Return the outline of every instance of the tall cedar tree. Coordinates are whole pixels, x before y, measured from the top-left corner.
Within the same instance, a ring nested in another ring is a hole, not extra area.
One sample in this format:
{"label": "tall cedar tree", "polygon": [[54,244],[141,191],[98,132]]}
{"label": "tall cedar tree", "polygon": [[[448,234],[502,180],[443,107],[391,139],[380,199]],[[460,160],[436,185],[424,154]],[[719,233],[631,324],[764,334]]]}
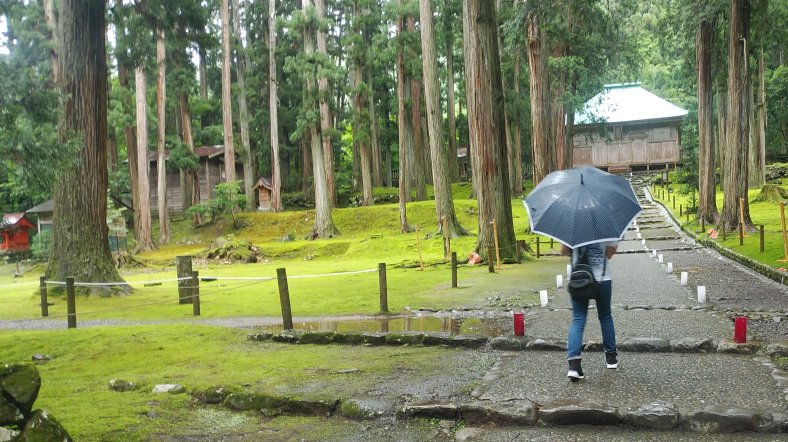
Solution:
{"label": "tall cedar tree", "polygon": [[712,127],[712,117],[713,107],[712,98],[711,53],[711,26],[708,20],[702,19],[698,25],[696,39],[697,93],[698,105],[699,181],[698,215],[708,224],[714,224],[720,219],[716,203],[715,160]]}
{"label": "tall cedar tree", "polygon": [[458,182],[460,177],[459,172],[459,163],[457,157],[457,149],[455,105],[454,60],[454,8],[452,0],[445,0],[444,5],[443,17],[445,44],[445,51],[447,78],[446,83],[447,105],[446,113],[447,117],[447,135],[449,154],[449,170],[451,182]]}
{"label": "tall cedar tree", "polygon": [[88,2],[73,0],[61,0],[59,13],[60,29],[60,89],[65,101],[60,126],[60,138],[63,143],[78,143],[82,145],[74,161],[57,174],[54,196],[53,244],[46,273],[47,279],[62,280],[71,276],[78,281],[109,282],[123,281],[115,266],[109,249],[106,205],[108,180],[106,145],[107,123],[107,87],[105,2]]}
{"label": "tall cedar tree", "polygon": [[529,83],[530,87],[531,116],[532,128],[532,149],[533,181],[534,187],[550,172],[553,167],[551,159],[552,154],[550,121],[549,123],[550,111],[548,63],[548,54],[546,50],[546,35],[539,17],[536,11],[531,11],[528,16],[527,32],[528,42],[527,50],[531,75]]}
{"label": "tall cedar tree", "polygon": [[[325,165],[327,186],[327,190],[332,207],[336,206],[336,192],[332,138],[333,127],[329,105],[329,87],[328,78],[326,74],[326,67],[318,70],[319,112],[320,110],[320,134]],[[325,13],[324,0],[315,0],[315,8],[317,19],[319,23],[317,31],[317,54],[321,62],[329,62],[326,38],[326,33],[322,24]]]}
{"label": "tall cedar tree", "polygon": [[252,208],[256,207],[254,199],[255,194],[253,189],[256,179],[255,156],[251,147],[249,131],[249,113],[247,105],[246,74],[251,64],[243,39],[239,0],[233,0],[233,25],[236,53],[235,65],[238,90],[238,111],[241,141],[241,155],[244,167],[244,190],[247,207]]}
{"label": "tall cedar tree", "polygon": [[409,160],[410,156],[407,152],[412,149],[407,139],[409,115],[407,115],[406,102],[406,91],[409,90],[406,86],[406,82],[404,55],[404,22],[405,18],[402,14],[402,0],[397,0],[398,13],[397,18],[397,79],[398,113],[397,119],[398,123],[399,157],[399,203],[400,225],[402,233],[413,231],[407,220],[407,208],[406,204],[409,200],[410,190],[410,169]]}
{"label": "tall cedar tree", "polygon": [[443,142],[442,114],[439,100],[440,90],[437,75],[437,59],[435,39],[433,28],[433,14],[431,6],[431,0],[419,0],[420,14],[422,58],[428,130],[432,167],[437,225],[437,232],[445,234],[444,227],[448,227],[448,233],[452,238],[469,233],[460,225],[455,213],[450,181],[448,152]]}
{"label": "tall cedar tree", "polygon": [[152,237],[150,198],[150,190],[148,150],[147,95],[147,81],[143,66],[135,66],[136,122],[137,135],[136,142],[137,150],[136,155],[137,161],[138,189],[137,193],[140,201],[138,208],[140,212],[139,219],[139,226],[136,226],[137,240],[135,251],[138,252],[151,250],[155,248]]}
{"label": "tall cedar tree", "polygon": [[233,134],[232,104],[231,83],[231,56],[230,41],[231,25],[229,15],[229,0],[222,0],[221,7],[222,37],[223,58],[221,83],[222,87],[222,109],[224,136],[225,168],[225,182],[232,182],[236,181],[236,173],[234,157]]}
{"label": "tall cedar tree", "polygon": [[478,205],[478,238],[475,250],[482,252],[494,244],[494,221],[497,225],[497,238],[502,258],[516,258],[518,253],[513,226],[511,200],[511,190],[505,164],[506,150],[503,117],[503,95],[498,44],[495,0],[465,0],[463,10],[464,52],[470,145],[474,180]]}
{"label": "tall cedar tree", "polygon": [[754,226],[749,214],[748,191],[749,131],[749,77],[747,69],[750,11],[750,0],[732,0],[729,19],[730,23],[729,41],[728,99],[726,134],[725,176],[722,221],[724,227],[729,231],[737,229],[743,223],[746,230]]}
{"label": "tall cedar tree", "polygon": [[271,206],[273,211],[282,211],[281,186],[281,175],[279,155],[278,110],[278,99],[276,67],[276,0],[269,0],[268,32],[269,40],[269,97],[270,127],[272,186]]}
{"label": "tall cedar tree", "polygon": [[159,244],[162,245],[169,243],[169,218],[167,206],[167,186],[165,157],[166,91],[166,61],[165,34],[163,29],[159,29],[157,33],[156,51],[157,73],[157,91],[156,95],[157,113],[157,191],[158,212],[160,231]]}

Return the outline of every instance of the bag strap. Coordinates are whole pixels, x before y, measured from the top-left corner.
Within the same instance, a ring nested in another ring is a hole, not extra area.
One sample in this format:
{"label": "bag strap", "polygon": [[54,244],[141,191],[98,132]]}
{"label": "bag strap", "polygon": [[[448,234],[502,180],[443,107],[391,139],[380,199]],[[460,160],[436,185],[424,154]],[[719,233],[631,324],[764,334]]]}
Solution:
{"label": "bag strap", "polygon": [[[577,263],[579,264],[583,259],[586,264],[590,265],[590,262],[588,261],[587,254],[588,246],[584,246],[578,250],[578,254]],[[603,272],[600,278],[604,278],[606,271],[606,262],[607,264],[606,250],[602,250],[603,258]]]}

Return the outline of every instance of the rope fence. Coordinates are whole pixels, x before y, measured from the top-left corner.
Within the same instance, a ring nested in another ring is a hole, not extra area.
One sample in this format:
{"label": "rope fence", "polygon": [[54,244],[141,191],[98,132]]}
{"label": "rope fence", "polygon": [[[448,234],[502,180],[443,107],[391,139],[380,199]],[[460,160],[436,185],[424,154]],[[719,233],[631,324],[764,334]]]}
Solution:
{"label": "rope fence", "polygon": [[[0,321],[0,326],[18,323],[67,318],[68,328],[76,328],[76,288],[105,288],[143,286],[146,290],[169,291],[178,290],[178,304],[191,304],[193,308],[193,316],[200,316],[200,291],[203,290],[202,297],[210,297],[235,292],[240,289],[277,279],[284,330],[292,329],[292,318],[289,293],[288,280],[335,277],[378,273],[379,279],[380,313],[388,313],[388,305],[386,263],[379,263],[377,268],[337,272],[288,276],[284,268],[277,269],[277,277],[250,277],[213,275],[209,276],[199,276],[198,272],[192,270],[192,256],[187,256],[176,256],[177,277],[151,280],[119,282],[98,282],[76,281],[72,278],[68,278],[64,281],[52,280],[40,277],[38,282],[34,281],[0,285],[0,289],[39,285],[41,317]],[[67,312],[62,314],[49,315],[48,286],[65,287]],[[172,304],[172,299],[144,302],[136,305],[80,312],[80,316],[94,316],[155,306]],[[458,288],[457,275],[458,260],[456,252],[450,252],[451,278],[451,288]],[[507,248],[491,245],[487,260],[493,273],[493,264],[497,262],[500,269],[500,250]],[[206,291],[200,284],[217,282],[228,281],[229,283],[214,285]],[[169,283],[178,284],[174,286],[153,287]]]}

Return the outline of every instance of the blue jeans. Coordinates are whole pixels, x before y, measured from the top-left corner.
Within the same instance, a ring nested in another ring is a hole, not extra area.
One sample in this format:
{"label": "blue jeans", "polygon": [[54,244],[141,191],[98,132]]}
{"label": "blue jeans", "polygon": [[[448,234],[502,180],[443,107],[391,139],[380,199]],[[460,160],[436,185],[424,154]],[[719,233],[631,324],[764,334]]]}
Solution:
{"label": "blue jeans", "polygon": [[[612,281],[600,281],[600,292],[596,302],[596,307],[601,329],[604,352],[609,353],[616,352],[616,345],[615,330],[611,310]],[[572,306],[573,318],[569,329],[567,359],[577,359],[581,358],[584,330],[586,323],[589,300],[578,300],[571,298]]]}

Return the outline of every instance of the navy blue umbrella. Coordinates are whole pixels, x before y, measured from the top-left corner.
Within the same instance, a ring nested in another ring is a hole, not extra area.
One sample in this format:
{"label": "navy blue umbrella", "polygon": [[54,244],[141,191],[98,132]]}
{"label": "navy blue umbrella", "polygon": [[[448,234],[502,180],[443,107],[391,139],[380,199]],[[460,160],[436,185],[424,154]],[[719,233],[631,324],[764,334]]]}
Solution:
{"label": "navy blue umbrella", "polygon": [[571,248],[594,243],[619,240],[629,225],[642,210],[630,182],[622,177],[610,174],[594,167],[580,167],[550,173],[531,191],[524,201],[529,218],[531,231],[553,238]]}

